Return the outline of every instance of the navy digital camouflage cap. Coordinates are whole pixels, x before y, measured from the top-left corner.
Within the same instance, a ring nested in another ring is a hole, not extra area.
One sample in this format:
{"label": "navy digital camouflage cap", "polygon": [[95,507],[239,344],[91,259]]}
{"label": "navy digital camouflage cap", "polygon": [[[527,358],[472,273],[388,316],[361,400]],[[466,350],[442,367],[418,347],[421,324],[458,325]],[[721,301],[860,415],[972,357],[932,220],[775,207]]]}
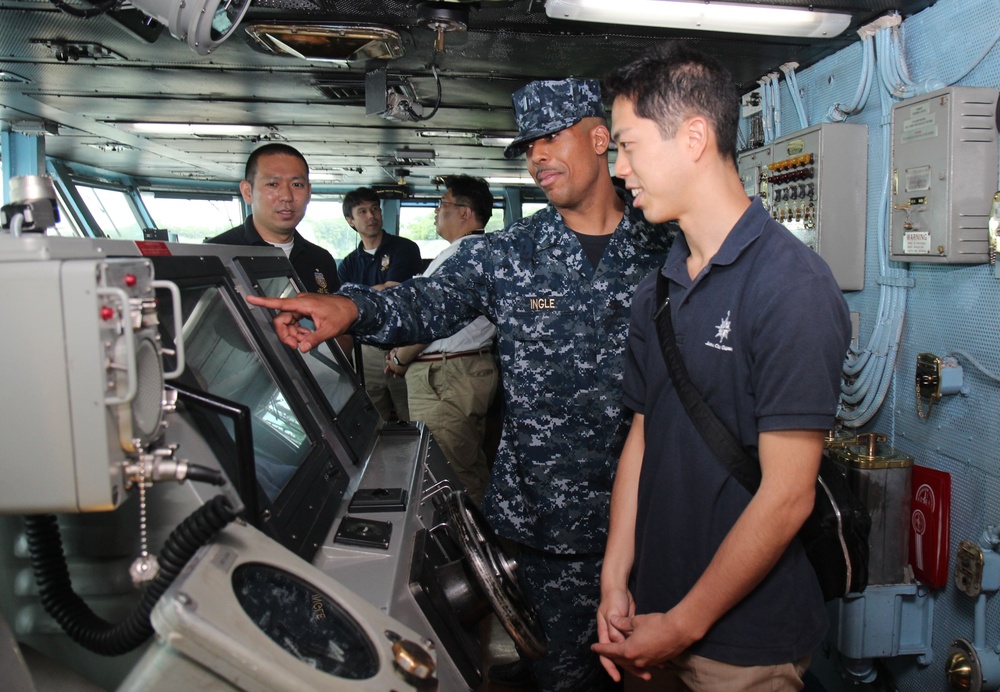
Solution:
{"label": "navy digital camouflage cap", "polygon": [[527,144],[531,141],[567,128],[579,122],[586,117],[605,117],[599,80],[569,79],[554,81],[534,81],[514,93],[512,98],[519,134],[504,150],[505,158],[511,159],[521,155],[527,148]]}

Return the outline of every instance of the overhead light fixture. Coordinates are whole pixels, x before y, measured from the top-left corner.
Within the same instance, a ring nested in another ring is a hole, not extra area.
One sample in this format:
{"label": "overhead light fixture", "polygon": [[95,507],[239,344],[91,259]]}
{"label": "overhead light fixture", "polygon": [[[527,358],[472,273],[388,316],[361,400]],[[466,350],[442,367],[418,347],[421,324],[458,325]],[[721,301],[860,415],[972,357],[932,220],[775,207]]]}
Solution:
{"label": "overhead light fixture", "polygon": [[330,171],[314,170],[310,169],[309,174],[309,178],[311,182],[321,181],[326,182],[339,182],[343,180],[343,176],[339,174]]}
{"label": "overhead light fixture", "polygon": [[18,120],[10,122],[10,130],[18,134],[34,136],[54,135],[58,135],[60,131],[58,124],[53,122],[41,120]]}
{"label": "overhead light fixture", "polygon": [[547,0],[545,6],[546,16],[555,19],[669,28],[765,35],[817,38],[832,38],[842,33],[849,25],[852,17],[848,14],[782,6],[730,3],[699,0],[621,0],[611,3],[604,0]]}
{"label": "overhead light fixture", "polygon": [[480,146],[501,147],[506,147],[510,145],[516,137],[512,136],[480,136],[479,140]]}
{"label": "overhead light fixture", "polygon": [[361,60],[387,60],[401,57],[404,51],[400,34],[391,28],[374,25],[350,24],[300,24],[263,23],[249,25],[245,31],[256,43],[250,44],[255,48],[267,52],[287,55],[310,61],[345,62]]}
{"label": "overhead light fixture", "polygon": [[535,181],[529,177],[521,177],[489,176],[485,178],[487,183],[501,185],[534,185]]}
{"label": "overhead light fixture", "polygon": [[149,17],[163,24],[175,38],[187,42],[191,49],[201,55],[208,55],[234,32],[250,5],[252,0],[132,0],[132,4]]}
{"label": "overhead light fixture", "polygon": [[268,136],[274,134],[275,128],[267,126],[257,126],[233,124],[201,123],[134,122],[110,122],[117,128],[138,134],[149,134],[191,136],[236,137]]}
{"label": "overhead light fixture", "polygon": [[464,131],[440,130],[423,130],[415,132],[416,135],[423,138],[443,138],[466,139],[474,139],[478,136],[476,132]]}
{"label": "overhead light fixture", "polygon": [[0,82],[19,83],[30,83],[31,80],[16,73],[4,70],[0,70]]}
{"label": "overhead light fixture", "polygon": [[433,161],[436,155],[433,150],[414,150],[407,148],[404,148],[395,150],[394,155],[397,160],[410,162],[415,161]]}

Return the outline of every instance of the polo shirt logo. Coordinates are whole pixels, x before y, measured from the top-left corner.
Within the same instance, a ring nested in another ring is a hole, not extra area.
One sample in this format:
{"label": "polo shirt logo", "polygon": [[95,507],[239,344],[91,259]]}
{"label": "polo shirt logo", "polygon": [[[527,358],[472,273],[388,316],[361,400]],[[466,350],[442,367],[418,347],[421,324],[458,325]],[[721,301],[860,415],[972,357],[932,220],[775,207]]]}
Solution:
{"label": "polo shirt logo", "polygon": [[727,339],[732,329],[730,318],[731,311],[727,311],[727,314],[716,327],[717,331],[714,338],[718,340],[717,344],[706,340],[705,345],[719,350],[729,352],[733,351],[733,347],[724,345],[722,342]]}
{"label": "polo shirt logo", "polygon": [[382,256],[380,264],[381,268],[383,271],[389,268],[390,262],[390,258],[388,254]]}

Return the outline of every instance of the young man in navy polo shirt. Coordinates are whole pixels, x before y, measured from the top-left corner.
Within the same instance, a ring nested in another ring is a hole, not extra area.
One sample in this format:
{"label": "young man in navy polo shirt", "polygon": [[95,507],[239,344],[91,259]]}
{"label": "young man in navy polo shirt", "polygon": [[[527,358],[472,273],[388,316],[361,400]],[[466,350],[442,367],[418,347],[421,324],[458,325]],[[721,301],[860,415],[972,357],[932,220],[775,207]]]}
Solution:
{"label": "young man in navy polo shirt", "polygon": [[747,198],[735,164],[739,95],[730,75],[714,60],[681,47],[669,53],[646,57],[614,73],[607,82],[614,100],[612,134],[619,147],[615,169],[650,222],[677,221],[682,230],[661,271],[668,281],[669,305],[679,351],[693,383],[711,409],[746,447],[758,449],[763,480],[752,497],[714,456],[687,415],[667,372],[654,322],[656,275],[640,283],[634,300],[625,364],[624,401],[636,414],[619,463],[612,496],[610,533],[603,567],[596,650],[612,679],[621,676],[616,664],[632,674],[630,685],[673,690],[800,689],[811,652],[820,641],[827,625],[820,588],[796,534],[812,508],[825,431],[835,424],[842,361],[850,338],[848,309],[826,263],[770,217],[759,201]]}
{"label": "young man in navy polo shirt", "polygon": [[[419,247],[411,240],[384,231],[380,199],[373,188],[362,187],[348,193],[343,200],[343,213],[349,225],[358,233],[360,240],[358,247],[344,258],[339,267],[339,278],[343,284],[353,283],[380,290],[403,282],[421,273],[422,265]],[[388,349],[364,342],[361,347],[365,388],[383,419],[409,421],[408,398],[405,379],[386,371],[386,357]]]}

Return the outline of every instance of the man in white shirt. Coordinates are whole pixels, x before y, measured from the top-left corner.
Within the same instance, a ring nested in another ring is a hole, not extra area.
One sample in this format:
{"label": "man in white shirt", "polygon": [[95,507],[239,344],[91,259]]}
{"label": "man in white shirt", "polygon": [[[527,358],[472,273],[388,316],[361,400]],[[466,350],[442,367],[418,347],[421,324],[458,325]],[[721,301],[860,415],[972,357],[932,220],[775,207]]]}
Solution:
{"label": "man in white shirt", "polygon": [[[425,344],[415,344],[392,349],[387,356],[387,367],[398,376],[405,376],[410,420],[424,420],[472,500],[480,505],[489,476],[488,462],[483,449],[486,416],[497,387],[497,369],[491,350],[497,328],[484,316],[480,315],[454,335]],[[435,213],[436,232],[451,244],[434,259],[423,275],[430,276],[457,250],[460,243],[481,235],[492,214],[493,198],[487,183],[481,178],[462,175],[446,177],[446,189]]]}

